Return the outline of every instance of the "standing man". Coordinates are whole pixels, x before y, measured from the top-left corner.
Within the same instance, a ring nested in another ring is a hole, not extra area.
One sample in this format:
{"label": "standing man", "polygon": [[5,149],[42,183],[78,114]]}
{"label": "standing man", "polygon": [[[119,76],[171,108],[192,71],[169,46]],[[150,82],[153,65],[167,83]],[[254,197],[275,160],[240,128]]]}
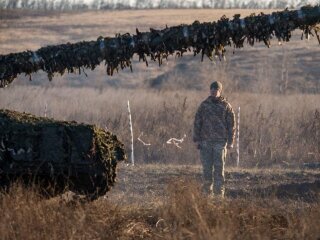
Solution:
{"label": "standing man", "polygon": [[232,149],[235,135],[235,116],[231,105],[221,96],[222,90],[222,84],[216,80],[210,86],[210,96],[200,104],[195,116],[193,134],[193,140],[200,151],[200,157],[203,168],[203,179],[204,177],[203,190],[207,193],[217,195],[224,197],[224,167],[227,149]]}

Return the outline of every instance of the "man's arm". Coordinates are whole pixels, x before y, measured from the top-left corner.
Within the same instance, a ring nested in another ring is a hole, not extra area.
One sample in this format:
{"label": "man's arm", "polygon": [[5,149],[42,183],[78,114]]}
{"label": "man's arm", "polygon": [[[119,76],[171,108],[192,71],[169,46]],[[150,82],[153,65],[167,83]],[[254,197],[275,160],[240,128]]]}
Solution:
{"label": "man's arm", "polygon": [[202,114],[201,105],[200,105],[195,115],[193,130],[193,141],[198,144],[201,140],[200,133],[201,133],[202,121]]}
{"label": "man's arm", "polygon": [[232,148],[233,146],[234,141],[235,137],[236,128],[235,123],[235,115],[233,110],[230,104],[228,104],[227,107],[226,121],[227,125],[227,130],[228,134],[227,145],[228,148]]}

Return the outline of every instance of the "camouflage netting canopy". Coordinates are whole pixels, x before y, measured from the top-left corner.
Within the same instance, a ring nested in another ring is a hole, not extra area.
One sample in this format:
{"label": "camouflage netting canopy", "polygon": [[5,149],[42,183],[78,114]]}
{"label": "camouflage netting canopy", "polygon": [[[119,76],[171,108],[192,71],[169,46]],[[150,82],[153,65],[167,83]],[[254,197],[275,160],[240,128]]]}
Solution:
{"label": "camouflage netting canopy", "polygon": [[124,146],[113,134],[97,127],[93,125],[79,124],[75,122],[59,121],[54,120],[8,110],[0,110],[0,181],[1,185],[5,185],[20,178],[24,181],[32,181],[36,179],[37,183],[54,186],[55,190],[60,191],[67,189],[80,193],[98,197],[105,194],[115,182],[117,162],[125,159]]}
{"label": "camouflage netting canopy", "polygon": [[66,72],[82,72],[85,68],[93,70],[104,60],[107,67],[107,74],[112,76],[115,71],[128,67],[132,70],[131,59],[135,53],[138,57],[148,65],[147,57],[161,65],[163,60],[175,53],[180,56],[189,51],[193,51],[194,55],[201,54],[202,58],[206,55],[211,61],[216,55],[219,59],[224,58],[226,46],[233,46],[237,48],[243,48],[245,41],[252,46],[256,42],[264,42],[269,48],[271,39],[275,38],[281,41],[289,41],[293,30],[301,29],[306,38],[316,35],[320,44],[319,30],[320,16],[320,6],[306,6],[298,10],[286,10],[269,14],[251,15],[241,19],[239,13],[231,20],[224,16],[219,20],[215,22],[200,23],[196,20],[193,24],[176,26],[160,30],[150,29],[150,32],[140,32],[136,29],[136,35],[124,34],[117,34],[114,38],[108,37],[100,37],[95,41],[79,42],[73,44],[69,43],[60,45],[43,47],[36,51],[28,51],[0,56],[0,87],[4,87],[11,83],[19,74],[24,73],[29,76],[40,70],[47,72],[50,81],[56,72],[62,75]]}

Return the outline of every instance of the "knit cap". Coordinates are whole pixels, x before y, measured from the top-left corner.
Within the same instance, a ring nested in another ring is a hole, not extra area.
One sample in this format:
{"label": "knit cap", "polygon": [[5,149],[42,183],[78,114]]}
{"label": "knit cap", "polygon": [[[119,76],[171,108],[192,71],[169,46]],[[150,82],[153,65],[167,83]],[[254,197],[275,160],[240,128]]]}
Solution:
{"label": "knit cap", "polygon": [[218,81],[213,81],[215,82],[212,82],[210,86],[210,90],[214,89],[217,90],[218,90],[218,89],[222,91],[222,83]]}

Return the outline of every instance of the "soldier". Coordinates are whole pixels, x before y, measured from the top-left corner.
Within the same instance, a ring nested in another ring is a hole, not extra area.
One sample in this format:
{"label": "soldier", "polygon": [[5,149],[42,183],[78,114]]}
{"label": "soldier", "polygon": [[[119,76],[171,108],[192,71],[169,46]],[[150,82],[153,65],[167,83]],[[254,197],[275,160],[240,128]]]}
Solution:
{"label": "soldier", "polygon": [[235,118],[233,110],[230,104],[221,96],[222,88],[222,84],[216,80],[210,86],[210,96],[200,104],[195,116],[193,134],[193,140],[200,151],[200,157],[203,168],[203,179],[204,177],[203,189],[206,193],[219,196],[224,197],[224,167],[227,149],[232,149],[235,135]]}

